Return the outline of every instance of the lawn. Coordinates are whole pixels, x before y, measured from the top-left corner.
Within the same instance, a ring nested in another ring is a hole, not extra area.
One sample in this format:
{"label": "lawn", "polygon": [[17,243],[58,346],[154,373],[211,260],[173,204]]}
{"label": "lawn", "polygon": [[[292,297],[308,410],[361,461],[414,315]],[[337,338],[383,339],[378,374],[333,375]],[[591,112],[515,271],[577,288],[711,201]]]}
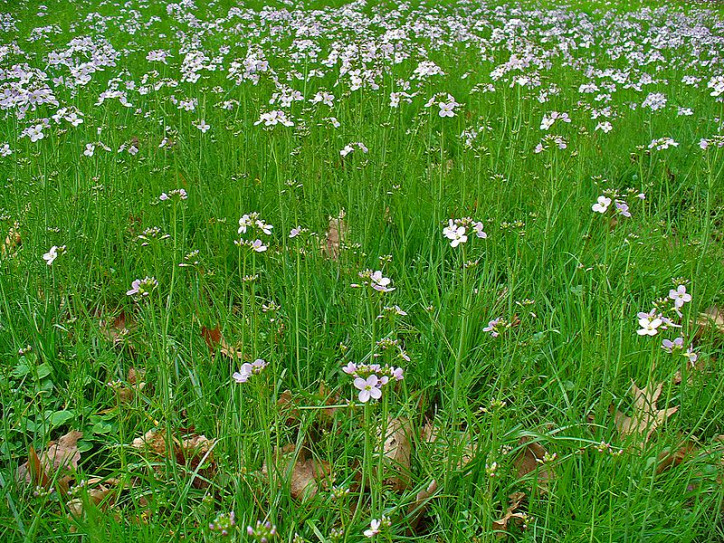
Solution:
{"label": "lawn", "polygon": [[122,541],[393,542],[717,542],[724,534],[724,10],[707,2],[482,2],[308,2],[4,0],[0,13],[0,541]]}

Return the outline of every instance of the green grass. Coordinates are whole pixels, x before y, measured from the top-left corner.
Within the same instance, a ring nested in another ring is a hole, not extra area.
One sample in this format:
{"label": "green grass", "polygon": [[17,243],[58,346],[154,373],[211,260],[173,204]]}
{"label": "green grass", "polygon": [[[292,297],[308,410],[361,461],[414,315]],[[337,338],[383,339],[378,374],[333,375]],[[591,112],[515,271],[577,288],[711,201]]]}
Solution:
{"label": "green grass", "polygon": [[[227,15],[231,2],[197,2],[198,8],[168,15],[164,3],[131,1],[124,6],[109,2],[45,2],[48,15],[38,19],[39,1],[0,4],[17,22],[0,39],[21,49],[0,57],[1,70],[26,63],[52,77],[71,77],[67,66],[48,66],[47,53],[67,49],[71,39],[86,36],[99,46],[105,39],[120,55],[80,87],[52,86],[61,107],[74,107],[85,115],[79,127],[51,120],[58,107],[46,104],[18,118],[15,109],[3,112],[0,137],[14,152],[0,159],[0,521],[0,541],[208,541],[223,539],[208,524],[234,510],[237,525],[227,538],[247,541],[246,527],[267,520],[278,528],[274,541],[365,541],[371,519],[390,518],[378,541],[656,541],[712,542],[724,539],[722,475],[722,326],[697,324],[700,313],[723,305],[724,148],[700,149],[699,140],[721,134],[724,107],[705,85],[723,66],[715,57],[722,44],[690,29],[697,25],[721,35],[721,7],[680,2],[652,14],[653,3],[583,3],[547,12],[456,4],[417,4],[395,19],[393,4],[353,5],[348,12],[313,1],[303,9],[326,28],[320,36],[304,35],[320,47],[319,59],[293,60],[294,17],[258,28],[239,16],[199,32],[194,17],[209,23]],[[447,43],[408,30],[409,40],[392,39],[410,59],[354,61],[352,68],[378,69],[377,88],[350,89],[350,77],[322,64],[332,46],[371,42],[407,21],[426,21],[452,39]],[[647,439],[618,431],[614,413],[634,414],[632,382],[641,387],[664,383],[657,408],[679,408]],[[17,475],[19,466],[73,429],[81,432],[77,470],[36,474],[40,492]],[[227,79],[229,66],[257,45],[282,83],[302,92],[306,100],[283,108],[268,103],[276,87],[266,71],[257,85]],[[404,380],[383,386],[381,400],[362,404],[344,365],[377,362],[404,368]],[[683,326],[640,337],[637,317],[683,282],[692,298],[676,316],[668,300],[660,309]],[[629,71],[629,83],[649,73],[651,84],[581,94],[587,67]],[[396,468],[382,458],[379,431],[403,420],[411,458]],[[180,81],[181,48],[196,43],[221,69],[201,71],[198,82]],[[315,481],[316,495],[298,496],[290,468],[295,460],[330,474]],[[468,242],[453,248],[443,234],[449,218],[482,221],[486,240],[467,227]],[[599,195],[615,193],[630,206],[631,218],[592,212]],[[381,270],[395,289],[387,293],[352,287],[363,270]],[[343,211],[345,235],[337,258],[324,250],[331,220]],[[272,234],[237,234],[241,216],[254,212],[273,227]],[[680,352],[666,353],[660,342],[681,335],[699,356],[694,370]],[[450,94],[461,104],[450,119],[424,104],[437,93]],[[492,79],[493,69],[528,52],[543,61]],[[526,495],[504,535],[494,530],[515,491]],[[262,112],[284,109],[295,127],[256,125]],[[178,454],[157,454],[131,445],[149,430],[158,432],[156,446]],[[147,298],[126,295],[133,281],[148,276],[159,282]],[[241,385],[232,374],[259,357],[269,365]],[[487,40],[486,50],[454,40],[456,24]],[[418,81],[412,71],[426,58],[447,74]],[[411,82],[412,102],[390,108],[390,92],[401,91],[400,80]],[[611,108],[612,132],[597,131],[591,109]],[[95,105],[114,77],[133,107],[112,98]],[[665,93],[668,104],[659,112],[640,107],[649,93]],[[533,150],[548,133],[565,139],[566,149]],[[494,38],[511,18],[525,26],[508,42]],[[33,143],[21,132],[48,117],[43,139]],[[572,122],[557,120],[547,132],[538,128],[544,114],[567,112]],[[80,484],[101,477],[110,490],[99,504],[88,503],[100,483]],[[257,254],[234,240],[262,238],[269,250]],[[211,447],[182,451],[181,441],[203,435]],[[333,108],[309,102],[320,89],[336,95]],[[666,470],[664,457],[684,446],[692,453]],[[144,244],[140,236],[151,226],[170,237]],[[578,65],[553,52],[562,35]],[[170,50],[168,66],[145,58],[154,49]],[[538,78],[540,86],[511,86],[512,75]],[[34,28],[58,24],[58,32],[30,41]],[[42,258],[51,246],[67,246],[50,267]],[[437,488],[416,512],[417,495],[435,480]],[[648,149],[653,139],[672,137],[679,147]],[[183,188],[189,199],[160,201],[160,194]],[[287,73],[322,70],[321,77],[287,80]],[[85,144],[101,141],[108,149],[84,157]],[[178,100],[198,100],[194,113],[177,109]],[[645,65],[626,54],[662,54]],[[351,141],[370,149],[339,156]],[[344,26],[379,15],[361,31]],[[72,498],[84,503],[82,514],[69,515]],[[470,128],[480,132],[469,147],[461,134]],[[483,328],[502,318],[497,338]],[[686,75],[701,78],[698,87],[681,82]],[[129,384],[131,368],[146,385]],[[203,119],[212,127],[204,134],[194,124]],[[677,107],[692,108],[693,116],[677,116]],[[424,438],[432,423],[438,440]],[[0,72],[0,92],[10,81]],[[396,305],[408,315],[383,310]],[[208,339],[217,326],[223,338]]]}

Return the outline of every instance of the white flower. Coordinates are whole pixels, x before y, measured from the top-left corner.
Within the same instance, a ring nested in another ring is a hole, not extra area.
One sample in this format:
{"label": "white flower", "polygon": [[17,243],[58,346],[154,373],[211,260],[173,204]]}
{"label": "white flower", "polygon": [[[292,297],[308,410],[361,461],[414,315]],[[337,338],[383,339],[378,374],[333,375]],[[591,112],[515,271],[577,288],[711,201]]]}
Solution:
{"label": "white flower", "polygon": [[598,196],[597,203],[592,206],[592,210],[602,214],[606,212],[611,203],[611,199],[605,196]]}
{"label": "white flower", "polygon": [[376,519],[372,519],[370,524],[370,528],[364,531],[364,535],[368,538],[371,538],[380,533],[381,520]]}
{"label": "white flower", "polygon": [[52,266],[55,259],[61,254],[65,252],[66,246],[52,246],[47,253],[44,254],[42,258],[45,260],[48,266]]}
{"label": "white flower", "polygon": [[663,323],[662,319],[655,315],[650,315],[639,318],[639,326],[641,326],[641,329],[637,330],[637,334],[642,336],[646,335],[653,336],[657,334],[658,330],[657,330]]}

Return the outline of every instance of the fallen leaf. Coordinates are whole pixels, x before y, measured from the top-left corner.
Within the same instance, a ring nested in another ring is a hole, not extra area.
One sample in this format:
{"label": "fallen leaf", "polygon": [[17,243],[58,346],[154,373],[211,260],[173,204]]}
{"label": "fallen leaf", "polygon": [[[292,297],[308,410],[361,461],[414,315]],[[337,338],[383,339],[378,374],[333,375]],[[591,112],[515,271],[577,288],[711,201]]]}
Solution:
{"label": "fallen leaf", "polygon": [[121,310],[120,314],[108,320],[102,319],[100,321],[100,327],[102,336],[107,340],[112,342],[116,346],[122,345],[126,342],[128,334],[130,333],[133,327],[133,322],[131,317]]}
{"label": "fallen leaf", "polygon": [[108,506],[113,504],[113,499],[106,500],[116,489],[120,484],[119,479],[111,478],[105,480],[96,477],[88,480],[84,486],[87,490],[87,502],[81,498],[75,498],[66,504],[69,513],[69,517],[80,518],[84,515],[86,502],[95,506],[102,505],[101,509],[105,510]]}
{"label": "fallen leaf", "polygon": [[346,240],[348,233],[348,227],[344,219],[345,215],[345,211],[341,210],[336,218],[330,217],[329,223],[324,242],[322,244],[322,250],[325,256],[334,260],[338,260],[340,253],[341,245]]}
{"label": "fallen leaf", "polygon": [[65,493],[72,478],[68,473],[76,470],[81,456],[77,446],[78,440],[84,435],[80,431],[70,431],[55,441],[50,442],[46,450],[38,455],[34,449],[30,447],[28,460],[18,469],[18,479],[28,484],[48,488],[53,480],[59,485],[61,493]]}
{"label": "fallen leaf", "polygon": [[643,437],[643,443],[647,442],[656,429],[678,410],[678,407],[668,408],[660,411],[657,406],[657,401],[662,391],[663,383],[653,386],[649,385],[643,389],[639,389],[633,381],[632,388],[634,400],[632,416],[628,416],[618,411],[615,412],[614,419],[617,429],[622,436],[638,435]]}
{"label": "fallen leaf", "polygon": [[[392,470],[395,474],[385,479],[385,483],[392,486],[393,490],[398,491],[403,491],[410,485],[410,479],[411,443],[409,438],[411,430],[411,425],[408,419],[395,417],[389,417],[386,428],[383,449],[386,467]],[[378,428],[378,438],[382,437],[382,428]]]}
{"label": "fallen leaf", "polygon": [[[152,454],[158,457],[173,458],[179,466],[183,466],[193,475],[192,484],[195,488],[206,488],[208,484],[207,479],[211,478],[216,472],[216,464],[212,454],[212,450],[216,442],[203,435],[194,434],[181,440],[172,437],[172,450],[168,451],[166,431],[152,429],[141,437],[133,440],[132,447],[138,450],[143,454]],[[161,469],[160,465],[154,466],[157,471]]]}
{"label": "fallen leaf", "polygon": [[222,354],[234,360],[241,359],[243,358],[243,354],[238,348],[231,345],[227,342],[220,331],[220,327],[217,325],[214,329],[210,329],[202,325],[201,333],[211,353],[213,354],[218,346]]}
{"label": "fallen leaf", "polygon": [[[510,503],[503,517],[493,522],[493,529],[497,531],[506,531],[509,523],[513,518],[516,523],[521,523],[526,517],[526,513],[518,512],[517,511],[525,497],[525,493],[521,492],[515,492],[509,496]],[[505,537],[504,533],[497,533],[498,537]]]}
{"label": "fallen leaf", "polygon": [[22,243],[19,224],[17,220],[9,230],[8,233],[0,247],[0,256],[4,257],[11,256],[14,252]]}
{"label": "fallen leaf", "polygon": [[698,448],[692,441],[688,441],[674,450],[666,449],[659,454],[657,459],[658,461],[656,472],[658,474],[672,467],[676,467],[686,460],[691,458],[698,452]]}
{"label": "fallen leaf", "polygon": [[438,486],[437,480],[433,479],[428,486],[417,493],[415,500],[408,508],[408,513],[411,517],[409,521],[410,530],[414,532],[429,506],[430,500],[437,490]]}
{"label": "fallen leaf", "polygon": [[[328,462],[307,457],[303,450],[297,454],[294,444],[287,444],[279,450],[275,450],[274,458],[276,471],[282,481],[286,481],[289,485],[291,497],[303,501],[311,498],[317,494],[321,485],[325,487],[329,486],[329,477],[331,473],[331,467]],[[262,474],[268,475],[268,467],[265,462],[262,468]]]}
{"label": "fallen leaf", "polygon": [[703,312],[699,314],[697,321],[698,329],[695,336],[698,337],[708,328],[713,328],[719,332],[724,334],[724,309],[712,305]]}
{"label": "fallen leaf", "polygon": [[533,472],[537,472],[537,480],[539,485],[544,488],[546,483],[552,478],[553,474],[549,464],[545,461],[548,455],[548,451],[541,445],[528,436],[523,436],[519,441],[519,445],[523,447],[513,463],[516,470],[517,477],[520,479]]}

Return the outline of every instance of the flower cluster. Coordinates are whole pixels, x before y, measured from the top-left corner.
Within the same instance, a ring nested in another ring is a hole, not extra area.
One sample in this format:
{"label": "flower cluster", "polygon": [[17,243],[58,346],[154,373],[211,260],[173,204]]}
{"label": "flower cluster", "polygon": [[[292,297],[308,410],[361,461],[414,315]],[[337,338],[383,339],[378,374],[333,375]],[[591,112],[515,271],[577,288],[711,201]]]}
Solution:
{"label": "flower cluster", "polygon": [[381,519],[372,519],[370,523],[370,528],[364,531],[364,537],[371,538],[379,534],[383,529],[391,527],[391,522],[389,517],[383,515]]}
{"label": "flower cluster", "polygon": [[260,543],[269,543],[277,534],[277,528],[268,521],[264,522],[258,520],[255,527],[249,526],[247,528],[247,534]]}
{"label": "flower cluster", "polygon": [[567,144],[566,140],[562,137],[551,134],[547,134],[536,146],[534,150],[535,155],[547,150],[552,144],[559,149],[563,150],[567,148]]}
{"label": "flower cluster", "polygon": [[347,144],[340,152],[340,156],[345,157],[351,153],[357,148],[365,154],[369,152],[369,149],[361,142],[354,142]]}
{"label": "flower cluster", "polygon": [[378,292],[385,293],[390,292],[395,290],[395,288],[390,286],[391,282],[389,278],[383,276],[381,271],[374,271],[368,269],[358,273],[359,277],[364,281],[360,284],[355,283],[350,286],[356,288],[360,288],[363,286],[368,286]]}
{"label": "flower cluster", "polygon": [[144,279],[137,279],[132,282],[131,289],[126,292],[127,296],[132,296],[138,299],[148,297],[153,290],[158,287],[158,281],[153,277],[146,276]]}
{"label": "flower cluster", "polygon": [[467,242],[468,238],[467,233],[468,229],[472,228],[478,238],[483,239],[487,238],[487,234],[483,230],[484,226],[482,222],[466,217],[467,218],[453,219],[449,219],[448,225],[443,230],[443,235],[450,241],[450,245],[454,248],[463,243]]}
{"label": "flower cluster", "polygon": [[219,513],[213,522],[209,523],[209,528],[212,532],[216,532],[222,536],[228,536],[236,525],[235,518],[235,514],[232,510],[229,514]]}
{"label": "flower cluster", "polygon": [[185,189],[174,189],[165,194],[165,192],[160,195],[159,198],[160,201],[166,201],[179,202],[188,198],[188,195]]}
{"label": "flower cluster", "polygon": [[148,246],[152,243],[164,240],[170,238],[170,235],[163,233],[159,227],[149,227],[144,230],[141,234],[137,236],[136,241],[142,241],[141,246],[144,247]]}
{"label": "flower cluster", "polygon": [[[685,304],[692,300],[692,296],[687,292],[684,280],[678,279],[675,282],[676,289],[670,289],[667,297],[654,303],[654,308],[648,312],[639,312],[637,315],[639,327],[637,334],[641,336],[652,336],[657,335],[659,331],[667,330],[669,327],[676,328],[681,328],[681,324],[677,324],[673,319],[682,316],[681,310]],[[666,349],[672,349],[676,347],[676,341],[667,343],[664,347]],[[673,318],[669,316],[676,314]]]}
{"label": "flower cluster", "polygon": [[403,380],[405,371],[401,368],[388,365],[382,366],[378,364],[357,364],[350,362],[341,370],[345,373],[355,378],[353,384],[359,391],[358,396],[360,402],[365,403],[372,399],[377,400],[381,398],[382,394],[382,388],[392,380],[397,381]]}
{"label": "flower cluster", "polygon": [[280,124],[286,127],[294,127],[294,122],[288,119],[285,112],[281,110],[274,110],[269,112],[261,114],[260,119],[255,122],[254,125],[258,125],[262,123],[267,127],[275,126]]}
{"label": "flower cluster", "polygon": [[679,143],[669,137],[664,137],[652,140],[648,146],[649,149],[661,150],[665,150],[671,147],[678,147]]}
{"label": "flower cluster", "polygon": [[[243,215],[239,220],[238,234],[246,234],[255,231],[261,232],[263,234],[269,236],[273,228],[273,225],[268,224],[261,220],[258,213],[255,212]],[[259,238],[252,240],[246,240],[242,238],[234,242],[238,247],[245,246],[258,253],[266,251],[269,247]]]}
{"label": "flower cluster", "polygon": [[[630,218],[631,214],[628,203],[624,200],[616,190],[606,190],[603,195],[600,195],[597,200],[591,207],[592,211],[603,215],[607,213],[613,203],[613,209],[616,215],[619,215],[623,217]],[[634,196],[640,200],[645,200],[645,193],[639,193]],[[636,191],[632,189],[627,189],[626,191],[631,197]]]}
{"label": "flower cluster", "polygon": [[492,337],[498,337],[501,333],[510,328],[513,327],[513,323],[507,321],[500,317],[489,321],[488,325],[482,330],[485,332],[489,332]]}
{"label": "flower cluster", "polygon": [[257,359],[252,363],[244,363],[238,372],[235,372],[231,375],[235,382],[240,384],[245,383],[254,375],[260,374],[269,364],[263,359]]}

